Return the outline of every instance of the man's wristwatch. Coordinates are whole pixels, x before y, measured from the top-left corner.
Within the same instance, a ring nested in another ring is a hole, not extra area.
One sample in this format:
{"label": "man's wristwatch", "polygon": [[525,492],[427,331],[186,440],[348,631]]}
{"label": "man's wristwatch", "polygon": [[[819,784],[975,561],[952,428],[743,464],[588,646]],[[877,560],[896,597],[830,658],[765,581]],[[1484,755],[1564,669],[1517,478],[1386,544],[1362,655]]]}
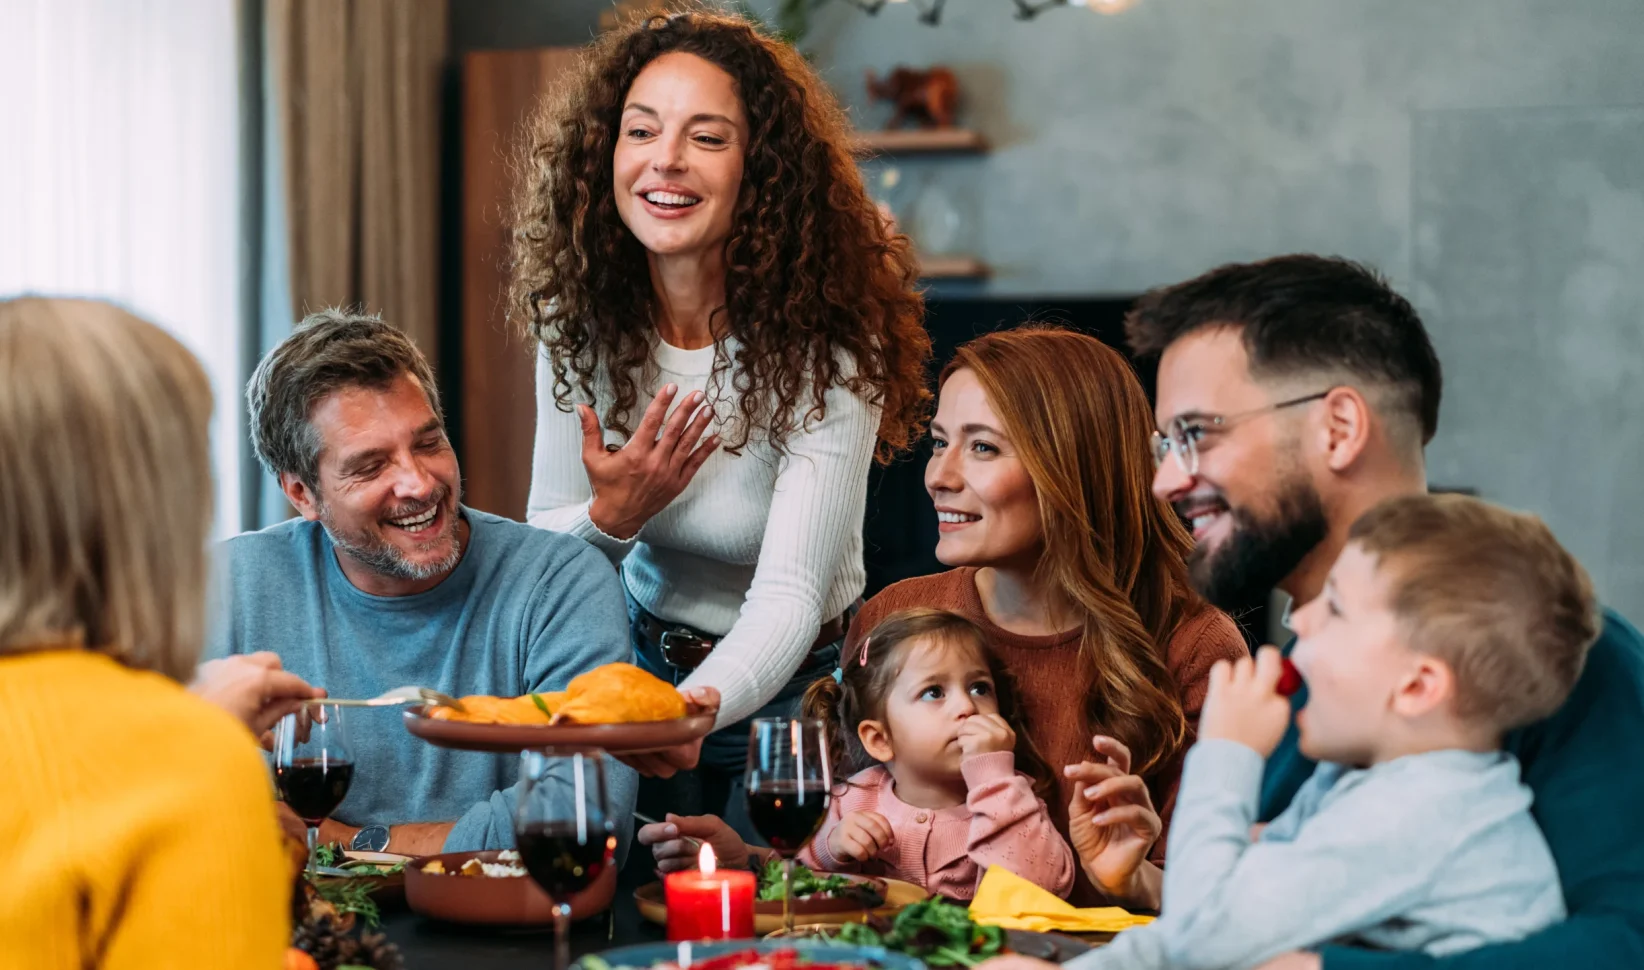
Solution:
{"label": "man's wristwatch", "polygon": [[389,830],[386,826],[374,824],[363,827],[354,837],[351,844],[352,851],[362,851],[379,852],[384,851],[389,841]]}

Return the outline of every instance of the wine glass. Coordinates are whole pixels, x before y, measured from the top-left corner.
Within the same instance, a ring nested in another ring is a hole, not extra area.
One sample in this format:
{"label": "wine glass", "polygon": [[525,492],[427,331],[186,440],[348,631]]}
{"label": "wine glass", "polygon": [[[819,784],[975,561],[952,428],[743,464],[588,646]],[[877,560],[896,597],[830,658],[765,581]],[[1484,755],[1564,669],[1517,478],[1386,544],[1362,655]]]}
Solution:
{"label": "wine glass", "polygon": [[556,970],[566,970],[569,960],[569,929],[572,895],[589,887],[613,861],[617,840],[607,798],[605,757],[597,752],[558,753],[550,750],[522,752],[514,827],[517,851],[526,870],[552,901],[556,943]]}
{"label": "wine glass", "polygon": [[783,909],[784,931],[793,932],[792,877],[794,856],[811,840],[827,814],[831,791],[831,770],[823,722],[809,719],[759,718],[752,722],[746,780],[750,821],[757,832],[782,857],[784,878]]}
{"label": "wine glass", "polygon": [[283,718],[275,725],[273,751],[275,782],[278,795],[307,826],[308,870],[315,874],[318,827],[343,801],[351,783],[354,766],[346,735],[342,709],[336,705],[316,701]]}

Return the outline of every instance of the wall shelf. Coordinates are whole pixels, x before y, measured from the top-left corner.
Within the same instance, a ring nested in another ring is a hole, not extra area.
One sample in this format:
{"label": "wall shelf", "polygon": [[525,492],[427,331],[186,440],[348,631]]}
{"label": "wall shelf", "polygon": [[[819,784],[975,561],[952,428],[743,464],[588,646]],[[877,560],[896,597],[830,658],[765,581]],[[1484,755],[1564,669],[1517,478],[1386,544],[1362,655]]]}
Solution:
{"label": "wall shelf", "polygon": [[985,279],[990,273],[989,267],[979,259],[966,256],[931,256],[919,258],[920,274],[922,279],[932,280],[937,279]]}
{"label": "wall shelf", "polygon": [[987,140],[980,132],[959,128],[937,129],[906,129],[875,131],[859,131],[853,137],[853,150],[859,155],[883,155],[925,153],[981,153],[989,150]]}

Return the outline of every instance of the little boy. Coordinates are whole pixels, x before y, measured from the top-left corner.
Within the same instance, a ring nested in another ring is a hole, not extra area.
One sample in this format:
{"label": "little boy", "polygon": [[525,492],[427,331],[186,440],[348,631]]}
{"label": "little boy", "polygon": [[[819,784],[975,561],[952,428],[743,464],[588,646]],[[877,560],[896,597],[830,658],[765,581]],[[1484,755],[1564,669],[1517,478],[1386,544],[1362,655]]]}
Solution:
{"label": "little boy", "polygon": [[1600,623],[1589,578],[1540,521],[1461,496],[1421,496],[1390,500],[1359,519],[1320,596],[1294,613],[1291,625],[1300,637],[1291,658],[1309,685],[1309,702],[1296,716],[1301,751],[1321,763],[1289,808],[1251,841],[1264,762],[1287,728],[1289,705],[1276,691],[1283,663],[1276,649],[1213,671],[1196,744],[1187,757],[1164,874],[1162,917],[1067,965],[1071,968],[1251,968],[1280,953],[1335,942],[1444,955],[1531,934],[1566,914],[1552,855],[1530,814],[1531,792],[1519,781],[1519,764],[1499,748],[1505,731],[1547,716],[1562,704],[1577,678]]}

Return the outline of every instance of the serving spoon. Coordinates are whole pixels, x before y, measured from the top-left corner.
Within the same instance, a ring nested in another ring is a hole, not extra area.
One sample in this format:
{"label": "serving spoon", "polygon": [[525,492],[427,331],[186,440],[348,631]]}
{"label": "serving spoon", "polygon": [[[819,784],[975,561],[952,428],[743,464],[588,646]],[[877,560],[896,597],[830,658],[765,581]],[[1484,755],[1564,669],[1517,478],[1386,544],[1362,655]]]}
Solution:
{"label": "serving spoon", "polygon": [[448,695],[426,688],[414,686],[405,686],[392,689],[373,698],[365,699],[346,699],[318,698],[308,702],[310,706],[327,705],[362,707],[374,707],[393,706],[411,703],[424,703],[451,708],[459,712],[467,713],[460,701]]}

